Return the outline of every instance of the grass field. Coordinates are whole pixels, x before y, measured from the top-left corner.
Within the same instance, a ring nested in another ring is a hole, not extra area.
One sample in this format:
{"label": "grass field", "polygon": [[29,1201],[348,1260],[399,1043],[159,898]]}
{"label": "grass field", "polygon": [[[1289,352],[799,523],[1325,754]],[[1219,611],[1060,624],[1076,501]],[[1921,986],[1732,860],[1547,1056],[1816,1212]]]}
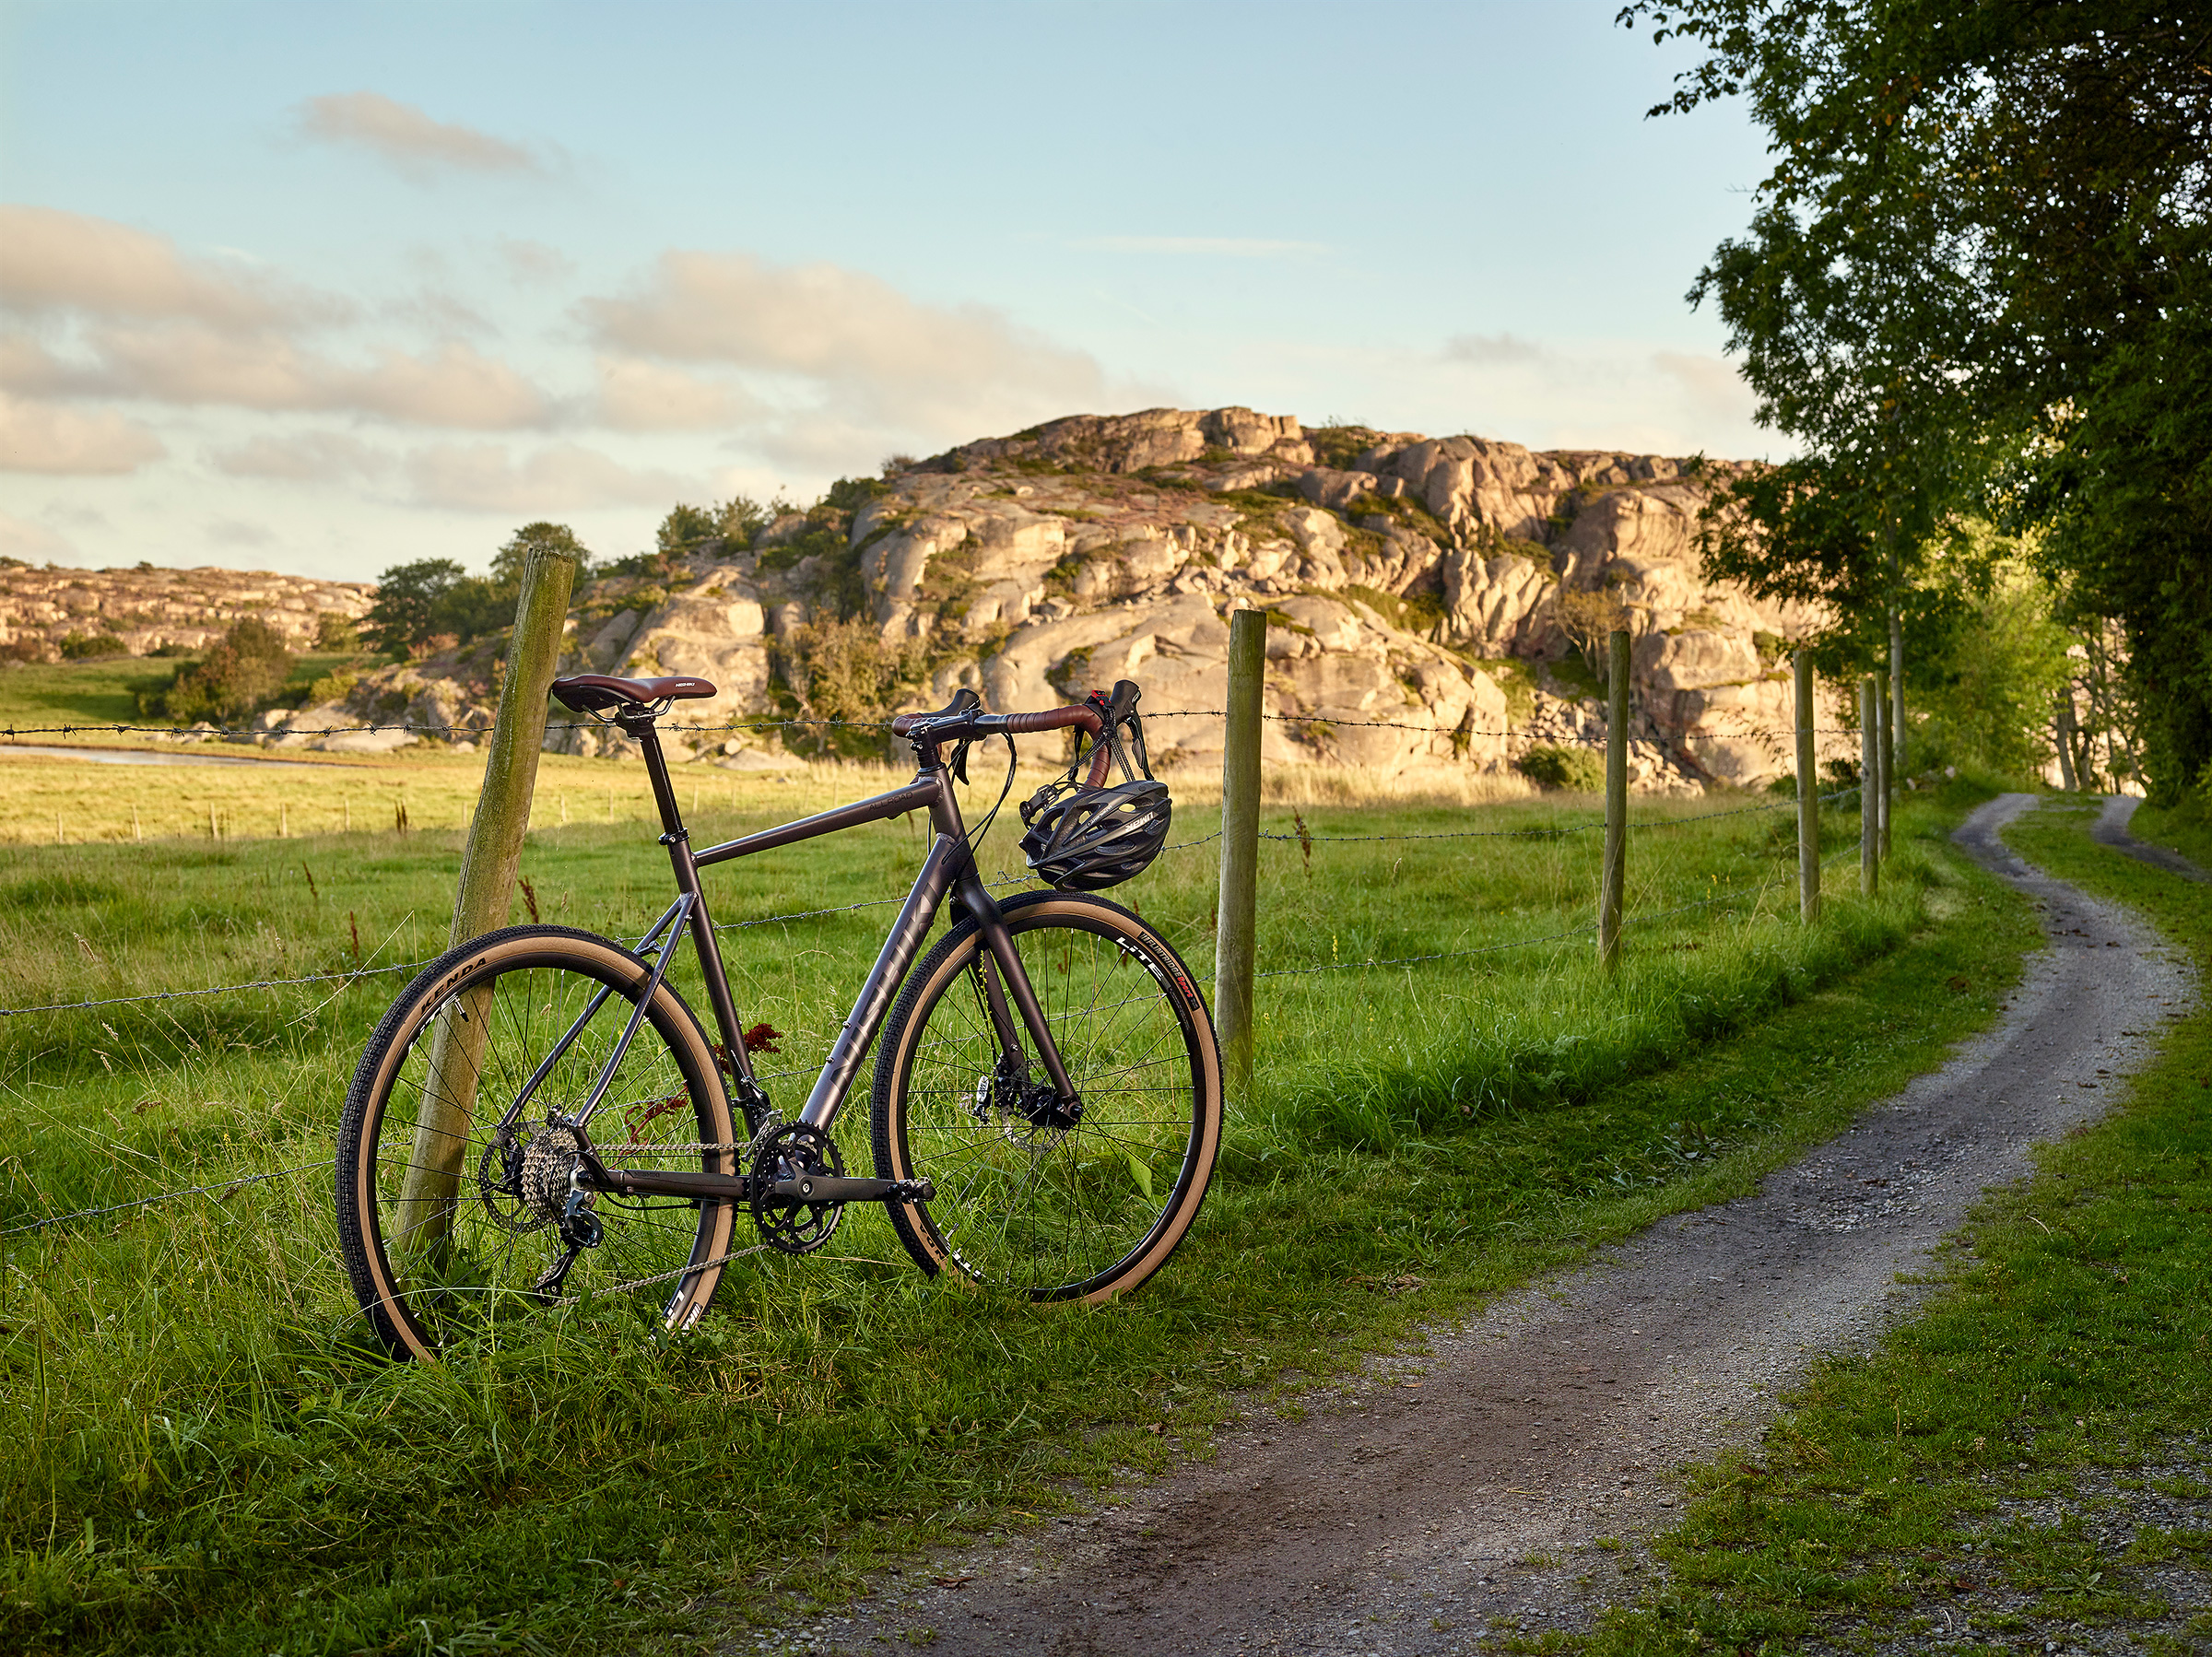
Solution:
{"label": "grass field", "polygon": [[[1268,841],[1262,885],[1261,968],[1262,1049],[1258,1101],[1233,1119],[1214,1194],[1185,1251],[1132,1301],[1095,1311],[1003,1307],[927,1285],[872,1214],[849,1217],[841,1257],[736,1267],[697,1335],[649,1346],[630,1306],[592,1305],[438,1368],[394,1369],[361,1356],[334,1246],[325,1158],[346,1075],[398,977],[0,1019],[0,1225],[253,1172],[300,1169],[262,1184],[0,1240],[0,1368],[19,1428],[0,1436],[0,1641],[21,1651],[274,1652],[493,1649],[698,1649],[700,1635],[801,1594],[831,1594],[879,1550],[1033,1517],[1119,1466],[1156,1466],[1221,1411],[1225,1386],[1285,1387],[1671,1209],[1735,1190],[1987,1019],[2033,933],[2017,902],[1950,854],[1940,835],[1974,794],[1966,785],[1907,807],[1883,896],[1834,894],[1818,927],[1797,923],[1789,812],[1679,821],[1715,805],[1657,808],[1632,844],[1630,913],[1683,911],[1633,928],[1618,981],[1598,976],[1587,932],[1598,837],[1530,835],[1590,820],[1591,801],[1301,807],[1316,844]],[[0,852],[0,1006],[16,1007],[425,959],[442,946],[459,834],[373,832],[18,847]],[[741,1007],[787,1033],[778,1064],[800,1073],[824,1050],[890,911],[745,927],[727,945]],[[533,832],[523,869],[543,918],[634,934],[664,904],[666,867],[639,824],[572,818]],[[722,871],[711,889],[724,924],[897,896],[923,853],[921,827],[891,823]],[[1122,890],[1209,977],[1214,846],[1175,852]],[[700,835],[720,837],[820,804],[844,776],[702,793]],[[1565,940],[1380,971],[1346,965],[1562,934]],[[89,812],[153,779],[76,764]],[[608,788],[635,767],[549,763],[540,804],[578,767]],[[1322,836],[1472,831],[1512,838],[1337,842]],[[386,762],[412,775],[469,777],[465,758]],[[864,1100],[840,1124],[850,1160],[865,1164]],[[1016,861],[1002,826],[983,865]],[[1856,820],[1834,817],[1823,831],[1847,848]],[[770,1078],[786,1101],[805,1077]]]}
{"label": "grass field", "polygon": [[[1943,1267],[1944,1287],[1925,1314],[1895,1330],[1869,1357],[1826,1363],[1796,1397],[1756,1459],[1704,1468],[1685,1525],[1655,1547],[1671,1579],[1644,1606],[1616,1616],[1587,1649],[1617,1657],[1729,1651],[1853,1650],[1890,1639],[1941,1636],[1943,1650],[1992,1654],[2040,1649],[2056,1632],[2070,1649],[2205,1651],[2212,1614],[2172,1604],[2148,1580],[2167,1561],[2212,1557],[2212,1532],[2147,1525],[2125,1541],[2127,1492],[2148,1488],[2201,1500],[2212,1357],[2212,1014],[2201,1007],[2174,1025],[2115,1114],[2039,1150],[2037,1177],[1986,1201]],[[2006,833],[2014,849],[2057,876],[2139,910],[2201,970],[2212,970],[2212,892],[2090,842],[2085,832],[2100,802],[2052,801]],[[2139,830],[2197,855],[2211,851],[2193,816],[2140,812]],[[2199,1469],[2195,1476],[2155,1471],[2175,1455]]]}

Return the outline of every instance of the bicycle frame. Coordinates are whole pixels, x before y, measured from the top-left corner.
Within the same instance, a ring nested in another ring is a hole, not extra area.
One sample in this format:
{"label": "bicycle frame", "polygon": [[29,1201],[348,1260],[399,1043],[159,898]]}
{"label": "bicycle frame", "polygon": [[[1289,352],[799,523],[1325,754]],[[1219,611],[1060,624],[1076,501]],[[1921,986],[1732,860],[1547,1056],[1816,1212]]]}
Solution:
{"label": "bicycle frame", "polygon": [[[900,788],[696,852],[691,849],[653,718],[641,711],[615,720],[641,746],[679,895],[637,946],[656,951],[652,978],[584,1105],[565,1121],[582,1131],[596,1111],[686,930],[689,930],[748,1134],[759,1132],[770,1103],[753,1074],[699,870],[920,810],[927,812],[935,836],[918,876],[836,1040],[797,1120],[826,1134],[835,1121],[902,983],[947,896],[978,924],[986,948],[980,966],[986,1007],[1003,1055],[1019,1055],[1026,1036],[1064,1106],[1079,1103],[1043,1013],[997,905],[978,876],[950,776],[935,742],[916,742],[917,776]],[[751,1194],[751,1175],[608,1168],[588,1154],[582,1173],[586,1185],[621,1194],[742,1200]],[[519,1119],[535,1089],[614,993],[609,988],[593,999],[501,1117],[502,1129]],[[817,1200],[878,1200],[894,1193],[891,1181],[816,1179]]]}

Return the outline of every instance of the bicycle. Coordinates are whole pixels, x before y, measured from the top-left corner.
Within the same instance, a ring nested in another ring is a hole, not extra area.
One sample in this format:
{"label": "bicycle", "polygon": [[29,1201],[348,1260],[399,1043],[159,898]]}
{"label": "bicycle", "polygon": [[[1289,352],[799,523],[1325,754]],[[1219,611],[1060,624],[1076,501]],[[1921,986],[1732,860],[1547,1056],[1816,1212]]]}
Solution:
{"label": "bicycle", "polygon": [[[678,699],[714,694],[712,684],[688,676],[630,681],[589,674],[554,682],[563,704],[611,723],[641,746],[674,875],[676,898],[634,947],[576,928],[508,926],[450,951],[412,981],[376,1027],[349,1087],[338,1134],[336,1206],[347,1275],[371,1328],[394,1357],[429,1359],[449,1345],[580,1299],[665,1288],[660,1326],[687,1330],[704,1313],[729,1261],[766,1249],[805,1255],[830,1241],[848,1204],[879,1202],[918,1267],[1033,1299],[1101,1301],[1132,1290],[1165,1263],[1194,1220],[1213,1169],[1223,1122],[1220,1062],[1206,1003],[1176,951],[1137,915],[1086,889],[1028,890],[999,902],[981,880],[953,786],[975,741],[1006,736],[1028,733],[1077,730],[1076,762],[1022,808],[1025,821],[1053,786],[1111,804],[1110,765],[1144,757],[1135,684],[1041,713],[991,714],[965,689],[945,709],[892,721],[917,760],[914,780],[888,793],[693,852],[654,723]],[[796,1119],[785,1122],[754,1074],[699,871],[913,811],[925,812],[935,834],[919,873]],[[830,1132],[873,1043],[872,1178],[847,1174]],[[719,1043],[667,980],[685,934],[691,937]],[[1128,865],[1042,861],[1062,887],[1110,884]],[[924,944],[949,897],[950,926],[924,954]],[[735,1245],[741,1214],[759,1240]]]}

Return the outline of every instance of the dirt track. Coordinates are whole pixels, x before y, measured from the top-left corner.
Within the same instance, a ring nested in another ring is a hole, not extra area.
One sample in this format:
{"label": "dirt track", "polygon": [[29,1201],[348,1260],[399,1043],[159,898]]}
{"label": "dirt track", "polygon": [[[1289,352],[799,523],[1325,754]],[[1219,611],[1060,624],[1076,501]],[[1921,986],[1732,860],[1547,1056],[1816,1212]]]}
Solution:
{"label": "dirt track", "polygon": [[[2102,1111],[2109,1086],[2142,1060],[2155,1025],[2190,1003],[2194,986],[2144,926],[2013,859],[1995,833],[2035,799],[2010,794],[1977,811],[1956,837],[1971,855],[2038,899],[2050,941],[1997,1027],[1749,1197],[1663,1223],[1575,1274],[1509,1298],[1463,1326],[1432,1329],[1427,1356],[1373,1364],[1354,1392],[1295,1424],[1248,1421],[1218,1436],[1215,1459],[1128,1492],[1119,1506],[880,1582],[872,1599],[809,1632],[818,1649],[857,1651],[930,1628],[941,1653],[1440,1652],[1471,1650],[1491,1616],[1515,1616],[1524,1632],[1586,1621],[1594,1597],[1635,1591],[1587,1554],[1568,1566],[1562,1550],[1601,1536],[1639,1536],[1668,1522],[1679,1465],[1754,1439],[1771,1414],[1771,1398],[1820,1353],[1863,1347],[1913,1302],[1896,1276],[1919,1270],[1983,1189],[2026,1172],[2029,1146]],[[2124,806],[2100,825],[2124,840]],[[958,1590],[936,1586],[934,1576],[973,1578]]]}

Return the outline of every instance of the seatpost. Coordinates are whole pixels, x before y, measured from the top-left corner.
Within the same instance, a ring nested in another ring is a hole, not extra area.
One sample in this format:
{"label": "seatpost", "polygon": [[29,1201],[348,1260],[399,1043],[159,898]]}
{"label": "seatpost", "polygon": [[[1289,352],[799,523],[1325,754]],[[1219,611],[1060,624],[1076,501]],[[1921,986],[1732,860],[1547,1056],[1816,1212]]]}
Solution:
{"label": "seatpost", "polygon": [[744,1113],[748,1134],[758,1129],[768,1101],[754,1077],[744,1045],[741,1024],[698,877],[697,868],[659,739],[653,710],[641,709],[617,714],[618,727],[639,743],[664,828],[659,840],[668,851],[677,888],[693,899],[690,927],[710,1005],[724,1040],[736,1102]]}

